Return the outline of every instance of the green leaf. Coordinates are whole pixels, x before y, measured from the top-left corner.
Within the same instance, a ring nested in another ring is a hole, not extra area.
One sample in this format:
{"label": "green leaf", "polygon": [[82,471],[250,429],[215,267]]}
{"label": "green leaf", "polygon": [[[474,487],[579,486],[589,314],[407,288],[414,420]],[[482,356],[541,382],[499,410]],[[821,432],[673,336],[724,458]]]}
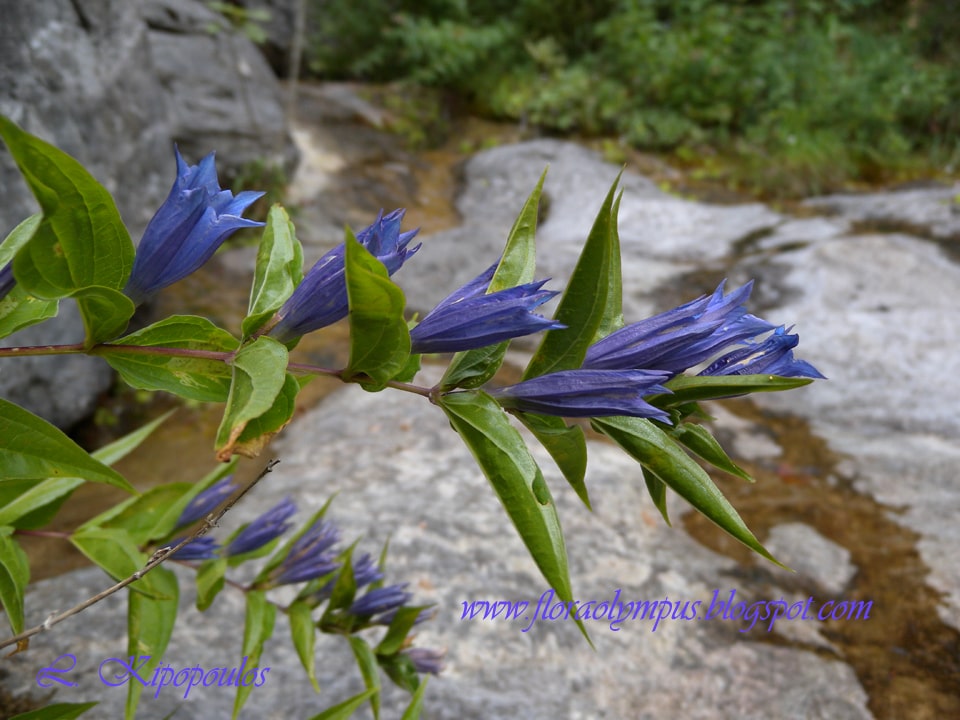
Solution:
{"label": "green leaf", "polygon": [[665,522],[668,526],[672,526],[669,517],[666,499],[666,485],[654,474],[641,465],[641,470],[648,492],[655,506],[661,514]]}
{"label": "green leaf", "polygon": [[223,418],[216,437],[217,459],[225,463],[235,453],[246,455],[250,451],[248,446],[239,444],[241,435],[249,422],[271,411],[278,396],[283,390],[287,380],[287,370],[288,352],[285,346],[270,337],[261,336],[252,343],[241,348],[234,359],[232,380]]}
{"label": "green leaf", "polygon": [[387,632],[375,649],[375,653],[380,656],[392,655],[400,651],[404,645],[411,630],[414,626],[421,612],[428,608],[425,606],[404,606],[397,610],[388,628]]}
{"label": "green leaf", "polygon": [[231,334],[204,318],[195,316],[172,316],[118,340],[117,345],[105,345],[96,349],[128,384],[137,389],[166,391],[191,400],[210,402],[225,402],[230,389],[231,369],[224,361],[214,359],[178,357],[160,354],[148,354],[127,349],[122,346],[149,347],[161,347],[227,353],[233,353],[240,344]]}
{"label": "green leaf", "polygon": [[[165,567],[157,567],[145,577],[150,577],[159,596],[147,597],[138,593],[129,593],[128,598],[128,656],[138,658],[149,656],[150,660],[137,672],[144,678],[150,677],[162,661],[175,625],[179,600],[179,587],[175,574]],[[126,704],[126,717],[132,719],[136,714],[136,710],[144,685],[138,682],[129,682]]]}
{"label": "green leaf", "polygon": [[363,638],[352,634],[348,639],[367,689],[371,694],[369,700],[374,719],[379,720],[380,702],[380,679],[377,667],[377,659],[371,648]]}
{"label": "green leaf", "polygon": [[296,377],[287,372],[281,391],[274,400],[273,405],[262,415],[249,421],[237,439],[233,452],[249,457],[256,457],[271,439],[285,427],[292,420],[296,407],[296,397],[300,389],[300,385]]}
{"label": "green leaf", "polygon": [[[59,303],[55,300],[44,300],[33,297],[19,285],[15,285],[7,295],[0,299],[0,338],[4,338],[21,329],[49,318],[56,316]],[[33,235],[41,223],[42,215],[38,213],[27,218],[14,228],[0,246],[0,269],[4,268]]]}
{"label": "green leaf", "polygon": [[[439,402],[455,430],[465,442],[493,487],[535,562],[549,584],[563,601],[573,602],[569,577],[567,556],[556,508],[540,470],[518,432],[510,423],[506,414],[493,398],[480,390],[451,393],[441,396]],[[578,621],[581,630],[586,635],[582,623]]]}
{"label": "green leaf", "polygon": [[581,366],[589,346],[606,327],[612,325],[621,314],[619,245],[616,212],[620,201],[614,202],[615,192],[620,179],[619,173],[597,216],[557,310],[555,319],[567,327],[547,331],[523,376],[524,380],[553,372],[575,369]]}
{"label": "green leaf", "polygon": [[755,392],[767,392],[788,390],[808,385],[813,381],[809,378],[783,377],[767,375],[707,376],[687,376],[681,375],[664,384],[673,393],[651,396],[645,399],[657,407],[666,409],[698,401],[734,397]]}
{"label": "green leaf", "polygon": [[[20,529],[34,529],[48,524],[71,492],[85,482],[82,478],[49,478],[38,483],[32,480],[11,480],[0,483],[0,525],[10,524]],[[172,410],[135,431],[92,453],[90,457],[111,466],[134,449],[172,414]]]}
{"label": "green leaf", "polygon": [[274,205],[269,211],[266,226],[259,246],[254,277],[247,314],[241,325],[242,336],[246,339],[268,321],[290,296],[303,277],[302,266],[302,247],[295,234],[295,228],[286,211],[279,205]]}
{"label": "green leaf", "polygon": [[76,301],[80,311],[86,333],[84,347],[88,349],[97,344],[114,339],[123,333],[135,311],[136,307],[132,300],[116,289],[98,286],[94,286],[75,291],[71,295]]}
{"label": "green leaf", "polygon": [[314,689],[318,694],[321,690],[316,677],[315,662],[315,653],[316,627],[312,618],[313,607],[306,603],[301,601],[292,603],[287,610],[289,618],[292,640],[300,660]]}
{"label": "green leaf", "polygon": [[419,720],[422,710],[423,700],[427,683],[427,679],[423,677],[413,695],[410,703],[402,716],[401,720]]}
{"label": "green leaf", "polygon": [[367,385],[369,389],[379,389],[406,367],[411,345],[407,324],[403,316],[405,300],[402,290],[392,282],[384,265],[357,242],[352,232],[348,228],[345,241],[345,273],[349,306],[350,340],[350,359],[344,374],[344,380],[364,375],[375,381],[373,386]]}
{"label": "green leaf", "polygon": [[[263,592],[257,591],[249,591],[246,595],[246,612],[242,655],[246,657],[248,667],[256,667],[259,663],[262,653],[264,643],[272,636],[276,614],[276,606],[269,602]],[[235,720],[253,688],[253,683],[245,686],[241,683],[237,690],[232,716]]]}
{"label": "green leaf", "polygon": [[585,475],[587,463],[587,449],[585,437],[582,428],[578,426],[567,426],[563,418],[530,413],[518,412],[514,415],[530,430],[552,457],[568,482],[586,506],[592,510],[585,482]]}
{"label": "green leaf", "polygon": [[358,709],[369,699],[375,694],[376,690],[367,690],[331,707],[312,717],[310,720],[348,720],[353,714]]}
{"label": "green leaf", "polygon": [[28,292],[43,299],[59,299],[82,289],[97,286],[120,290],[125,286],[133,265],[134,247],[111,196],[75,159],[51,145],[23,131],[8,119],[0,115],[0,133],[43,211],[43,219],[36,231],[14,260],[14,275]]}
{"label": "green leaf", "polygon": [[378,655],[377,659],[381,667],[394,684],[410,693],[414,693],[421,683],[413,661],[408,655],[401,653],[390,655]]}
{"label": "green leaf", "polygon": [[4,480],[33,479],[39,480],[54,477],[77,477],[93,482],[100,482],[115,486],[131,492],[136,492],[122,476],[93,458],[57,428],[29,412],[0,398],[0,475]]}
{"label": "green leaf", "polygon": [[173,530],[179,514],[171,512],[181,498],[194,487],[190,482],[174,482],[151,488],[138,497],[131,498],[84,523],[80,529],[91,529],[96,527],[120,529],[126,530],[137,546],[145,545],[148,541],[165,537]]}
{"label": "green leaf", "polygon": [[[127,531],[123,529],[90,527],[77,530],[70,537],[71,543],[90,560],[101,568],[116,581],[122,580],[141,570],[147,561],[146,556],[142,553]],[[165,599],[161,584],[155,579],[154,570],[128,586],[130,589],[156,599]]]}
{"label": "green leaf", "polygon": [[228,566],[227,558],[217,558],[205,561],[201,564],[196,573],[197,595],[196,606],[199,611],[206,611],[211,605],[213,601],[225,585],[225,573]]}
{"label": "green leaf", "polygon": [[10,720],[74,720],[87,711],[98,704],[97,702],[88,702],[86,703],[58,703],[16,715],[10,718]]}
{"label": "green leaf", "polygon": [[[545,170],[523,207],[511,230],[502,257],[487,289],[488,294],[534,281],[535,272],[535,237],[540,199],[546,174]],[[509,342],[504,342],[496,345],[456,353],[439,384],[444,391],[458,387],[471,388],[480,387],[494,375],[502,364]]]}
{"label": "green leaf", "polygon": [[6,614],[12,632],[15,636],[24,630],[24,607],[23,603],[24,593],[29,581],[30,569],[26,554],[12,536],[13,528],[8,526],[2,526],[0,530],[0,601]]}
{"label": "green leaf", "polygon": [[759,542],[703,469],[682,450],[678,444],[649,420],[629,417],[593,418],[592,423],[595,429],[611,438],[648,471],[684,498],[696,509],[730,535],[748,547],[774,563],[781,565]]}
{"label": "green leaf", "polygon": [[753,479],[748,473],[733,462],[710,432],[700,425],[693,423],[680,423],[674,427],[671,434],[686,447],[700,457],[721,470],[753,483]]}

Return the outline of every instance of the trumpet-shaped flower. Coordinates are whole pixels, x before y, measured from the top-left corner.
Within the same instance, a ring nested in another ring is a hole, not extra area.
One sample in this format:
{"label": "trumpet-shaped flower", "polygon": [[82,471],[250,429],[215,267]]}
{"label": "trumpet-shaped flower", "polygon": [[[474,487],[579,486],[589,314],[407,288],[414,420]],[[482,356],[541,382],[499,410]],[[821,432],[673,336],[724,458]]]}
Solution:
{"label": "trumpet-shaped flower", "polygon": [[445,652],[433,649],[413,647],[402,650],[401,653],[409,657],[412,662],[417,673],[438,675],[445,667]]}
{"label": "trumpet-shaped flower", "polygon": [[547,374],[509,386],[495,389],[490,392],[503,406],[530,412],[567,417],[596,417],[618,415],[652,418],[668,422],[669,418],[666,413],[643,400],[645,396],[669,391],[661,385],[671,376],[670,372],[641,370],[592,370],[578,369]]}
{"label": "trumpet-shaped flower", "polygon": [[224,551],[224,556],[232,556],[255,551],[286,532],[293,524],[286,521],[296,512],[296,505],[288,498],[284,498],[281,502],[253,521],[237,534]]}
{"label": "trumpet-shaped flower", "polygon": [[[341,244],[320,258],[276,314],[276,321],[267,334],[283,342],[287,342],[314,330],[333,324],[346,316],[348,312],[348,300],[345,278],[345,246]],[[375,222],[356,235],[357,241],[384,265],[391,276],[410,257],[417,252],[420,245],[408,249],[409,243],[419,230],[400,233],[400,227],[405,210],[399,209],[386,215],[380,214]]]}
{"label": "trumpet-shaped flower", "polygon": [[[213,537],[202,536],[192,541],[171,555],[171,559],[184,561],[197,560],[205,560],[215,558],[220,547]],[[182,537],[168,543],[172,547],[178,545],[183,539]]]}
{"label": "trumpet-shaped flower", "polygon": [[149,223],[138,247],[131,275],[123,292],[137,304],[154,293],[194,272],[212,256],[228,236],[240,228],[262,226],[260,222],[244,219],[242,213],[264,193],[245,191],[234,196],[230,190],[220,190],[212,152],[196,166],[188,166],[176,149],[177,176],[168,197]]}
{"label": "trumpet-shaped flower", "polygon": [[328,575],[339,567],[334,553],[327,551],[340,540],[340,530],[329,521],[318,520],[293,544],[290,551],[276,570],[276,583],[281,584],[290,584],[310,580]]}
{"label": "trumpet-shaped flower", "polygon": [[407,583],[382,587],[369,591],[362,597],[354,601],[348,610],[351,614],[362,617],[367,617],[395,611],[401,607],[412,598],[412,594],[406,591]]}
{"label": "trumpet-shaped flower", "polygon": [[486,271],[441,301],[410,333],[413,353],[453,352],[488,346],[502,341],[548,329],[566,327],[561,324],[531,312],[555,296],[557,292],[540,290],[546,281],[530,283],[491,293],[485,293],[497,267],[495,263]]}
{"label": "trumpet-shaped flower", "polygon": [[707,376],[763,374],[791,377],[826,378],[810,363],[795,358],[792,351],[799,341],[799,335],[789,333],[789,329],[780,326],[768,337],[759,341],[752,341],[729,352],[713,362],[699,374]]}
{"label": "trumpet-shaped flower", "polygon": [[239,484],[233,483],[233,475],[228,475],[213,485],[207,488],[194,497],[184,509],[178,519],[176,527],[185,527],[205,517],[216,508],[239,488]]}
{"label": "trumpet-shaped flower", "polygon": [[772,330],[773,325],[746,312],[744,305],[752,289],[752,281],[724,296],[722,281],[711,296],[705,296],[650,318],[625,326],[593,344],[587,351],[583,367],[591,369],[635,369],[662,370],[678,374],[706,360],[725,347],[749,337]]}

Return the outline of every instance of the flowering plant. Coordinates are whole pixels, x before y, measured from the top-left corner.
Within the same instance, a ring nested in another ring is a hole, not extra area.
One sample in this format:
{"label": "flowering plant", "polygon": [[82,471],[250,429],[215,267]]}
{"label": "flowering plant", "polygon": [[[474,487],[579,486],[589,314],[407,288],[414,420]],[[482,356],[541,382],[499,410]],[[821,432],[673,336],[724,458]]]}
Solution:
{"label": "flowering plant", "polygon": [[[543,445],[588,508],[584,426],[566,418],[584,418],[638,462],[650,495],[665,518],[668,486],[737,540],[775,563],[693,456],[728,473],[747,477],[701,424],[700,401],[798,387],[822,375],[792,353],[798,337],[747,312],[751,283],[726,293],[724,288],[648,319],[626,324],[622,317],[617,179],[604,201],[563,294],[535,278],[535,229],[543,176],[523,206],[498,262],[440,302],[418,322],[407,317],[403,290],[391,278],[422,249],[410,244],[417,231],[401,231],[403,210],[382,214],[302,273],[302,251],[293,224],[281,206],[270,209],[260,243],[247,313],[237,335],[200,316],[172,316],[126,334],[136,304],[199,267],[235,229],[260,225],[241,216],[259,194],[221,190],[211,155],[191,167],[176,153],[177,174],[171,193],[150,223],[136,252],[109,193],[70,157],[0,117],[0,133],[43,210],[20,224],[0,246],[0,338],[55,315],[61,298],[76,299],[87,334],[82,344],[0,349],[0,358],[79,352],[102,357],[134,388],[225,405],[213,453],[222,465],[195,484],[178,483],[140,494],[109,465],[151,433],[163,418],[90,455],[46,421],[0,398],[0,568],[7,579],[0,597],[14,636],[2,644],[28,650],[29,638],[81,611],[75,608],[27,630],[23,604],[30,569],[17,539],[43,525],[76,487],[89,481],[123,488],[132,497],[65,536],[118,583],[102,595],[133,585],[128,604],[132,618],[151,612],[156,624],[130,623],[129,654],[139,656],[147,646],[158,663],[173,629],[177,611],[177,577],[161,564],[168,560],[196,568],[199,609],[209,608],[228,581],[246,594],[247,612],[243,651],[255,661],[270,636],[278,606],[267,593],[280,586],[299,586],[294,601],[285,607],[306,674],[315,687],[314,642],[317,631],[348,637],[368,690],[336,706],[344,712],[365,702],[379,715],[377,667],[414,695],[406,717],[417,717],[425,685],[419,676],[442,671],[442,652],[411,646],[410,630],[432,613],[413,604],[404,583],[385,585],[386,562],[338,548],[342,532],[319,510],[280,548],[280,538],[294,528],[295,503],[286,499],[222,541],[205,535],[254,483],[240,487],[230,476],[239,456],[255,457],[291,420],[303,376],[328,375],[375,392],[390,389],[413,393],[436,405],[476,459],[546,581],[561,600],[573,601],[565,543],[551,492],[514,420]],[[350,324],[350,358],[345,367],[332,369],[290,362],[289,351],[305,333],[344,319]],[[494,381],[512,339],[536,333],[543,335],[519,382],[503,386]],[[453,353],[442,379],[430,388],[415,384],[423,353]],[[270,555],[251,583],[227,579],[228,569]],[[363,635],[379,625],[388,629],[375,647]],[[542,306],[560,294],[553,318],[542,316]],[[136,713],[138,688],[131,686],[126,713]],[[234,708],[238,714],[250,689],[239,687]]]}

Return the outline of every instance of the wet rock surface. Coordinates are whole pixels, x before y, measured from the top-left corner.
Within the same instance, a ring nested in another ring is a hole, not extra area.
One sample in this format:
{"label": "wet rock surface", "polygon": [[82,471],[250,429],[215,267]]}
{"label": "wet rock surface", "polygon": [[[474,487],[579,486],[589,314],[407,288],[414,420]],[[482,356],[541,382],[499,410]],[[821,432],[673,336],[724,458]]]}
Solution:
{"label": "wet rock surface", "polygon": [[[801,355],[831,378],[797,391],[715,406],[718,435],[731,453],[760,479],[754,487],[717,479],[761,539],[798,572],[786,573],[707,533],[682,501],[670,497],[671,529],[650,504],[636,465],[611,445],[591,440],[587,480],[595,510],[588,513],[534,442],[532,446],[557,500],[566,536],[575,596],[579,599],[700,601],[701,614],[735,590],[737,601],[874,601],[868,620],[779,621],[770,633],[761,621],[748,632],[742,620],[664,620],[654,631],[650,620],[586,623],[598,652],[591,651],[573,625],[560,621],[521,622],[461,620],[464,601],[539,600],[544,583],[485,480],[436,407],[417,396],[347,387],[296,419],[271,449],[283,462],[225,522],[224,533],[289,495],[301,505],[301,519],[337,492],[329,516],[371,553],[390,537],[389,582],[410,582],[416,601],[435,603],[437,616],[417,634],[417,646],[447,648],[448,670],[428,686],[424,718],[935,718],[960,714],[958,528],[960,505],[956,352],[960,339],[950,318],[960,293],[960,272],[937,238],[863,230],[854,212],[796,219],[757,205],[719,207],[673,197],[628,170],[621,210],[625,310],[628,322],[708,292],[725,276],[734,285],[756,277],[755,303],[769,320],[798,325]],[[516,213],[547,162],[546,206],[538,237],[538,275],[566,280],[604,195],[620,170],[570,142],[538,141],[481,152],[465,165],[458,206],[463,226],[423,237],[424,248],[395,278],[421,311],[496,258]],[[114,599],[34,641],[30,651],[6,663],[8,690],[35,690],[34,674],[65,651],[77,654],[81,687],[59,691],[58,700],[101,699],[104,717],[120,712],[124,693],[103,686],[96,674],[100,661],[125,652],[123,604]],[[268,683],[252,692],[245,713],[252,717],[307,717],[363,688],[348,648],[335,638],[321,637],[317,652],[321,697],[309,690],[281,617],[260,664],[272,667]],[[211,614],[193,611],[189,575],[184,573],[181,621],[163,660],[177,666],[230,666],[240,662],[242,598],[228,588]],[[36,585],[26,600],[32,622],[106,585],[98,570],[85,570]],[[143,717],[163,717],[179,703],[179,718],[228,714],[233,696],[194,690],[186,703],[173,693],[142,700]],[[405,697],[389,689],[383,716],[398,717]],[[421,381],[430,385],[440,372],[428,366]]]}

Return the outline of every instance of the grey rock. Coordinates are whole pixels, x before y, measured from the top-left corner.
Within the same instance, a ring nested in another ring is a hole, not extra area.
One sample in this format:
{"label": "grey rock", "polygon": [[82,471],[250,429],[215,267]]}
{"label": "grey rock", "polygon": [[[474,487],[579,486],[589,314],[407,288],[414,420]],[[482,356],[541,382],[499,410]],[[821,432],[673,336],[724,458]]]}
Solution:
{"label": "grey rock", "polygon": [[833,595],[840,595],[856,572],[856,568],[850,561],[850,552],[845,548],[830,541],[808,525],[801,523],[783,523],[772,528],[764,544],[767,549],[784,564],[803,576],[811,579],[827,592]]}

